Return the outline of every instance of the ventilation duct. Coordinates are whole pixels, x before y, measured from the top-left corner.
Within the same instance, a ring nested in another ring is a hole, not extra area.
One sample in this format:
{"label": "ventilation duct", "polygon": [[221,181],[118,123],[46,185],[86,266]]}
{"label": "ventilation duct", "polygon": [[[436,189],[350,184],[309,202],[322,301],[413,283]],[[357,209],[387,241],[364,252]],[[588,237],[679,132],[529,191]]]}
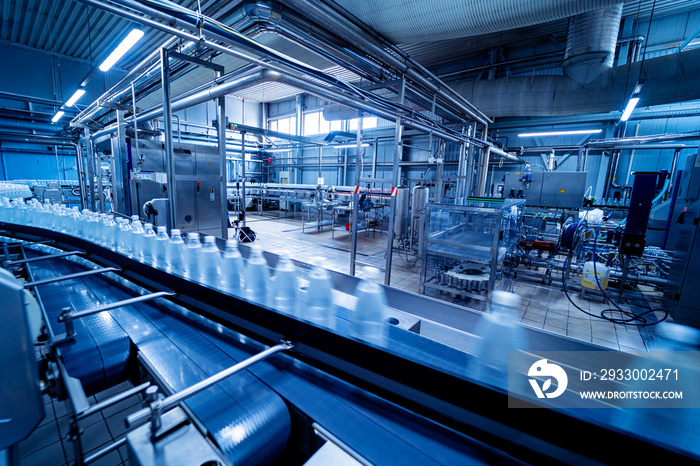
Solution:
{"label": "ventilation duct", "polygon": [[612,68],[622,13],[623,3],[570,17],[563,66],[564,75],[582,84],[589,84],[605,71]]}
{"label": "ventilation duct", "polygon": [[[607,70],[590,84],[583,85],[564,76],[534,76],[452,84],[453,89],[462,94],[487,114],[493,117],[525,117],[558,116],[622,111],[636,82],[636,76],[640,76],[641,61],[627,66],[617,67]],[[645,60],[641,76],[646,82],[637,108],[700,99],[700,49]],[[630,81],[629,76],[635,77]]]}
{"label": "ventilation duct", "polygon": [[525,27],[565,18],[614,5],[620,0],[538,0],[534,1],[512,0],[378,0],[374,1],[336,0],[334,1],[366,24],[394,43],[403,44],[459,38]]}

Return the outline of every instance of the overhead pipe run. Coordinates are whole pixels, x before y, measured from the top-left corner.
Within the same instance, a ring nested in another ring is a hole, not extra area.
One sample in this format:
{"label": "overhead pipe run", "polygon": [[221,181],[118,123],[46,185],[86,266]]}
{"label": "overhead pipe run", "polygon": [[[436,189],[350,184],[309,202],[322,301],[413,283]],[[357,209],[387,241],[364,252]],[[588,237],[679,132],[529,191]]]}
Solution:
{"label": "overhead pipe run", "polygon": [[[157,18],[162,21],[199,32],[198,26],[206,19],[203,26],[211,36],[237,49],[232,49],[164,24],[112,5],[99,0],[78,0],[84,3],[109,11],[113,13],[201,44],[212,49],[271,69],[289,76],[298,75],[296,79],[310,86],[318,86],[317,80],[342,90],[339,95],[344,95],[358,102],[363,102],[363,110],[380,116],[389,115],[388,119],[405,118],[409,115],[411,119],[419,120],[414,126],[450,135],[451,140],[460,134],[408,108],[361,89],[306,65],[266,47],[234,31],[222,24],[183,8],[170,2],[158,2],[159,10],[146,6],[155,3],[144,0],[115,0],[115,2]],[[268,60],[259,59],[237,50],[239,47],[268,59]],[[176,11],[176,16],[167,14],[171,11]]]}

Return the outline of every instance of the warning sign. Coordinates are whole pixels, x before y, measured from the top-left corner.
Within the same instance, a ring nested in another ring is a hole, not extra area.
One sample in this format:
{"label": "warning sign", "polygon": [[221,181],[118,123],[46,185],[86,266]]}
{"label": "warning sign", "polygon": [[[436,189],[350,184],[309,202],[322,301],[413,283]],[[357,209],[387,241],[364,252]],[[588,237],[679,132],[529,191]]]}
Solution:
{"label": "warning sign", "polygon": [[560,193],[565,193],[566,192],[564,188],[563,187],[560,191]]}

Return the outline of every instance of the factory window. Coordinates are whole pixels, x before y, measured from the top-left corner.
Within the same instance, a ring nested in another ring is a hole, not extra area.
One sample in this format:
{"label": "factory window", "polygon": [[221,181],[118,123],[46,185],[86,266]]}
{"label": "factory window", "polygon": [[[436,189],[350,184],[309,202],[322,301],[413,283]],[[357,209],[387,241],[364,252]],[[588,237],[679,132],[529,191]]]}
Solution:
{"label": "factory window", "polygon": [[[377,127],[378,123],[378,117],[363,117],[363,130],[371,129]],[[358,128],[358,118],[349,120],[349,131],[356,131]]]}
{"label": "factory window", "polygon": [[303,135],[308,136],[322,134],[326,134],[332,131],[341,131],[341,121],[327,121],[323,116],[322,111],[315,111],[313,112],[304,113],[304,122]]}
{"label": "factory window", "polygon": [[296,134],[296,116],[290,116],[271,120],[269,120],[269,130],[286,134]]}

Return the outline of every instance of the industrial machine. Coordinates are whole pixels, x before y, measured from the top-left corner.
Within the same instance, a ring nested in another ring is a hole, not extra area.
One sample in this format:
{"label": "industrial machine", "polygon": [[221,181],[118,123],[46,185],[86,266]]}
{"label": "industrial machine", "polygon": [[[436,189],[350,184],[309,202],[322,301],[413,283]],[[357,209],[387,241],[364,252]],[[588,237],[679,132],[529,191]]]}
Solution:
{"label": "industrial machine", "polygon": [[[206,235],[225,237],[226,230],[222,223],[222,219],[226,218],[222,211],[220,155],[216,147],[191,144],[174,143],[173,152],[175,172],[175,186],[171,188],[167,184],[165,152],[162,141],[145,139],[138,141],[138,152],[131,144],[131,154],[134,160],[129,183],[131,209],[132,213],[139,213],[142,218],[156,225],[169,225],[169,208],[167,202],[167,189],[175,189],[175,219],[171,228],[177,228],[184,232],[194,231]],[[161,199],[166,199],[166,204],[162,203]]]}
{"label": "industrial machine", "polygon": [[428,187],[423,185],[417,185],[411,190],[407,187],[401,186],[396,189],[396,207],[394,225],[394,235],[400,249],[405,252],[421,256],[423,249],[424,231],[426,208],[428,204],[430,191]]}
{"label": "industrial machine", "polygon": [[670,220],[666,230],[666,244],[673,252],[673,259],[669,279],[669,285],[666,290],[664,298],[664,304],[675,321],[695,326],[700,328],[700,290],[698,286],[698,281],[700,261],[700,238],[698,238],[698,230],[700,223],[700,158],[697,153],[688,158],[671,202]]}
{"label": "industrial machine", "polygon": [[516,266],[517,247],[522,231],[522,211],[525,200],[488,200],[472,199],[447,203],[432,203],[427,206],[420,288],[421,293],[445,299],[449,297],[469,301],[469,307],[488,311],[492,290],[511,290],[513,276],[512,267]]}
{"label": "industrial machine", "polygon": [[502,197],[512,199],[525,199],[525,205],[532,206],[567,208],[579,208],[582,204],[586,188],[587,172],[541,171],[522,171],[506,173]]}

